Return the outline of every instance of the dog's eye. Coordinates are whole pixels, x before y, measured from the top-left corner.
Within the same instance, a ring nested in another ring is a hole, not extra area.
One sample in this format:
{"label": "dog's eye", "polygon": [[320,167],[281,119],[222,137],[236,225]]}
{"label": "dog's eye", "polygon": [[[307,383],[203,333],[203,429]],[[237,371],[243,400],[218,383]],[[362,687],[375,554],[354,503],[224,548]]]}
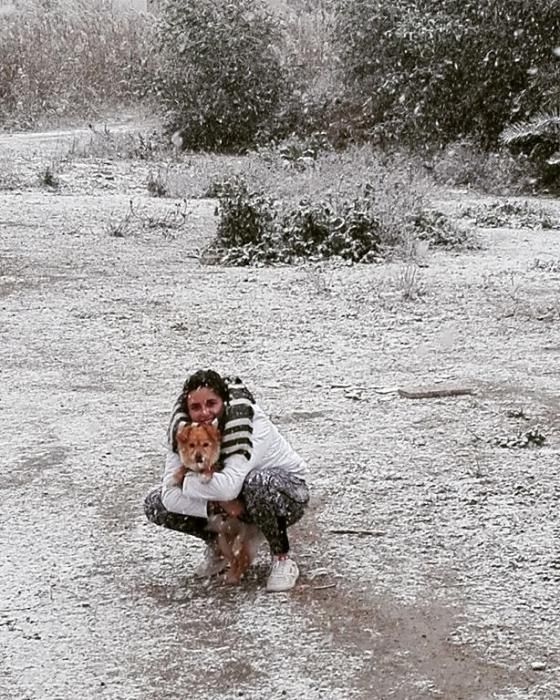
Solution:
{"label": "dog's eye", "polygon": [[209,442],[204,442],[203,445],[204,449],[205,448],[209,447]]}
{"label": "dog's eye", "polygon": [[190,443],[189,444],[189,448],[194,449],[196,446],[196,444],[192,442]]}

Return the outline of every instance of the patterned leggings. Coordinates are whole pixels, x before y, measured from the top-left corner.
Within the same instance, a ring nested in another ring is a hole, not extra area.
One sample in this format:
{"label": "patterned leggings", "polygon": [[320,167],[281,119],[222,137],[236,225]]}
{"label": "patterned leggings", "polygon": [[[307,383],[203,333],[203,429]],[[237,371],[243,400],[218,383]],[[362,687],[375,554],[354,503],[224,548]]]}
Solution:
{"label": "patterned leggings", "polygon": [[[239,498],[244,503],[246,514],[242,519],[258,526],[269,544],[273,555],[289,553],[289,542],[286,528],[301,519],[309,499],[309,492],[305,481],[279,468],[268,468],[250,472],[246,478]],[[207,529],[207,519],[170,512],[164,508],[161,498],[161,487],[156,487],[145,496],[144,509],[147,519],[158,525],[198,537],[207,542],[213,541],[217,535]]]}

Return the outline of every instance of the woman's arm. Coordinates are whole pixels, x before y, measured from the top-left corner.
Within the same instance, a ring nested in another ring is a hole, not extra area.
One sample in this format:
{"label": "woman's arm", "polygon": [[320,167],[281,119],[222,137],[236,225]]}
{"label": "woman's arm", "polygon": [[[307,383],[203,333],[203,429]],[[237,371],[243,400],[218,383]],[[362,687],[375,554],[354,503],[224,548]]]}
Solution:
{"label": "woman's arm", "polygon": [[253,448],[253,429],[255,400],[252,394],[238,377],[231,378],[224,378],[228,386],[229,401],[227,406],[222,429],[221,458],[224,460],[235,455],[243,456],[247,461],[251,459]]}
{"label": "woman's arm", "polygon": [[186,515],[207,518],[207,500],[198,498],[189,493],[184,493],[183,488],[183,484],[178,482],[176,478],[175,473],[181,465],[181,461],[177,453],[170,450],[167,454],[162,486],[162,503],[165,509],[171,512]]}
{"label": "woman's arm", "polygon": [[183,494],[189,493],[192,497],[213,501],[232,501],[239,495],[246,477],[253,467],[253,460],[248,461],[238,455],[225,460],[223,471],[214,473],[210,481],[202,482],[195,473],[188,473],[183,482]]}
{"label": "woman's arm", "polygon": [[[246,476],[253,467],[246,459],[236,456],[227,460],[223,470],[214,474],[210,482],[205,483],[200,480],[197,474],[188,472],[181,484],[177,481],[176,472],[181,465],[181,460],[176,453],[169,451],[166,460],[162,489],[162,502],[167,511],[198,517],[208,517],[207,505],[209,500],[221,503],[234,501],[240,493]],[[228,506],[224,505],[224,509],[229,512]]]}
{"label": "woman's arm", "polygon": [[257,408],[252,425],[251,452],[250,460],[241,454],[234,454],[224,459],[224,467],[222,471],[214,473],[211,480],[205,483],[201,482],[195,475],[188,474],[184,481],[184,492],[188,492],[194,497],[214,501],[230,501],[237,498],[243,486],[246,476],[252,469],[261,466],[270,448],[270,423],[264,413]]}

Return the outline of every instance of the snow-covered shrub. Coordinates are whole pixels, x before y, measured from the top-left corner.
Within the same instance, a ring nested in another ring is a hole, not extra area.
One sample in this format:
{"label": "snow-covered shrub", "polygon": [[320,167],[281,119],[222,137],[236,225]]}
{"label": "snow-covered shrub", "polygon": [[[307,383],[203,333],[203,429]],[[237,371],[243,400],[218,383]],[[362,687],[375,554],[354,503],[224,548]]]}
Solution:
{"label": "snow-covered shrub", "polygon": [[267,181],[239,177],[231,178],[215,184],[214,193],[219,201],[217,211],[219,218],[216,239],[208,249],[205,258],[209,262],[238,265],[288,263],[306,260],[321,260],[335,257],[352,262],[368,263],[378,261],[400,248],[404,251],[412,240],[428,240],[435,245],[461,245],[467,236],[443,215],[431,212],[421,186],[410,173],[396,169],[396,163],[384,163],[358,152],[353,154],[328,154],[318,159],[313,170],[301,172],[292,170],[280,181],[273,172]]}
{"label": "snow-covered shrub", "polygon": [[434,152],[426,164],[429,168],[436,182],[445,186],[462,187],[467,186],[479,191],[500,195],[519,194],[531,190],[531,169],[527,157],[522,154],[513,154],[504,147],[490,151],[484,151],[471,141],[465,139],[450,144]]}

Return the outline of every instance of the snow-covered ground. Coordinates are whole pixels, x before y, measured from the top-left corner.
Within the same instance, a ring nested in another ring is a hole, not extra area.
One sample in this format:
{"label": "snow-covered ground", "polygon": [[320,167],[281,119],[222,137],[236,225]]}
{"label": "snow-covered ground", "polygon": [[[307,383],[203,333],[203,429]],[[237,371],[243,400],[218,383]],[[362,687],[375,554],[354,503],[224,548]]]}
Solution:
{"label": "snow-covered ground", "polygon": [[[40,187],[30,178],[88,130],[56,135],[1,135],[4,190],[0,190],[0,430],[2,506],[0,512],[0,698],[8,700],[147,700],[174,697],[201,699],[418,700],[554,699],[560,697],[559,522],[560,265],[545,269],[534,260],[560,261],[560,230],[483,229],[481,250],[458,253],[430,251],[412,279],[410,263],[350,267],[334,264],[266,269],[203,267],[196,257],[215,230],[214,201],[192,199],[180,224],[173,225],[174,200],[150,198],[145,186],[149,164],[77,159],[63,166],[58,190]],[[303,569],[299,585],[291,594],[265,594],[266,551],[239,589],[195,581],[190,573],[202,551],[200,543],[146,522],[141,500],[161,474],[166,424],[172,403],[187,373],[201,366],[242,375],[284,433],[309,462],[312,503],[304,520],[292,529],[293,551]],[[416,400],[399,397],[398,387],[453,382],[474,389],[473,395]],[[542,447],[499,447],[497,443],[536,428],[547,438]],[[482,199],[450,191],[437,204],[449,212]],[[549,199],[544,205],[559,213],[558,203]],[[21,174],[10,181],[7,164]]]}

